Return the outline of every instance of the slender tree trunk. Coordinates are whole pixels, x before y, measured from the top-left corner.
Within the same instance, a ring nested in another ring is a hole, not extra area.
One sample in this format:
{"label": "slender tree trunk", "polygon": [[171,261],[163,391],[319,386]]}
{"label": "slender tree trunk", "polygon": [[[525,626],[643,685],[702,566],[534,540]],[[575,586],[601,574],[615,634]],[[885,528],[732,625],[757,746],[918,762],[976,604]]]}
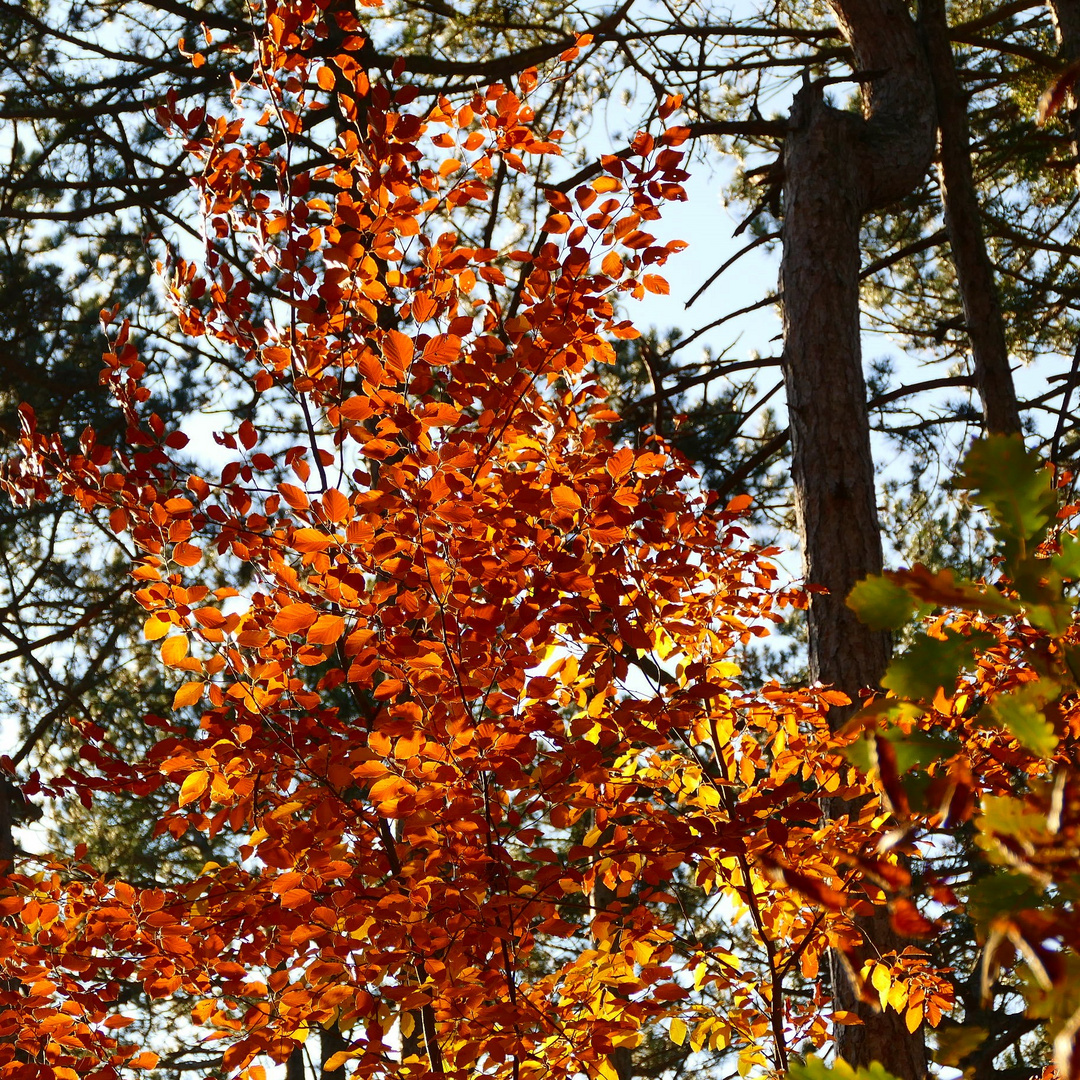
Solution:
{"label": "slender tree trunk", "polygon": [[947,230],[971,348],[975,381],[982,403],[986,430],[999,433],[1020,432],[1021,426],[994,270],[986,248],[981,225],[981,216],[972,170],[966,96],[956,71],[944,0],[920,0],[920,19],[935,93],[940,136],[938,168]]}
{"label": "slender tree trunk", "polygon": [[291,1052],[287,1060],[286,1067],[286,1080],[307,1080],[303,1045],[297,1044]]}
{"label": "slender tree trunk", "polygon": [[335,1023],[328,1028],[323,1029],[320,1035],[320,1069],[322,1080],[328,1080],[332,1077],[344,1077],[345,1073],[339,1069],[332,1072],[328,1071],[326,1067],[333,1055],[348,1048],[348,1042],[339,1025]]}
{"label": "slender tree trunk", "polygon": [[[933,158],[935,124],[932,85],[922,46],[903,0],[829,0],[855,56],[862,88],[863,117],[830,107],[818,87],[807,87],[797,96],[785,145],[782,287],[784,295],[784,370],[791,424],[796,511],[807,580],[829,591],[812,597],[809,614],[811,677],[840,688],[856,702],[860,689],[878,684],[889,659],[889,637],[869,630],[845,606],[846,593],[863,576],[881,570],[882,554],[861,352],[859,299],[860,225],[865,213],[901,198],[917,186]],[[861,1004],[843,973],[833,970],[834,1006],[859,1014],[863,1024],[838,1028],[837,1052],[856,1067],[882,1060],[900,1080],[923,1080],[927,1072],[923,1033],[908,1033],[901,1016],[891,1009],[877,1014]],[[887,952],[900,946],[885,913],[858,920],[868,951]]]}
{"label": "slender tree trunk", "polygon": [[[1054,25],[1060,59],[1066,64],[1080,60],[1080,0],[1049,0],[1049,7]],[[1069,94],[1068,105],[1070,112],[1069,120],[1073,135],[1072,153],[1075,162],[1074,169],[1078,184],[1080,184],[1080,103],[1075,92]]]}

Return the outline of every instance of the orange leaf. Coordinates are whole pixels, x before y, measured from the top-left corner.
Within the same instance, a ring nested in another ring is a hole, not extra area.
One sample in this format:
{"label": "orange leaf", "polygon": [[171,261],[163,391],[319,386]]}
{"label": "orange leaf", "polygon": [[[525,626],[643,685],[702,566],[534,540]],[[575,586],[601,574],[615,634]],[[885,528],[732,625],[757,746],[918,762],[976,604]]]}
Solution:
{"label": "orange leaf", "polygon": [[189,647],[187,635],[175,635],[164,640],[161,650],[161,657],[164,664],[168,666],[175,666],[187,656]]}
{"label": "orange leaf", "polygon": [[414,353],[414,344],[411,338],[397,330],[391,330],[386,333],[383,343],[383,352],[385,357],[398,371],[403,373],[412,361]]}
{"label": "orange leaf", "polygon": [[296,633],[310,626],[316,621],[317,613],[313,607],[306,603],[297,603],[287,605],[280,609],[272,624],[273,628],[280,633],[285,634]]}
{"label": "orange leaf", "polygon": [[201,698],[206,685],[202,682],[194,681],[183,684],[175,693],[172,705],[172,709],[177,709],[197,703]]}
{"label": "orange leaf", "polygon": [[308,645],[332,645],[342,636],[345,626],[345,620],[340,616],[329,614],[318,617],[308,632],[307,637]]}
{"label": "orange leaf", "polygon": [[623,260],[617,252],[611,251],[603,258],[601,265],[601,270],[603,274],[609,277],[616,278],[622,275],[624,268]]}
{"label": "orange leaf", "polygon": [[940,928],[922,914],[911,900],[901,897],[894,900],[891,905],[891,921],[895,930],[905,937],[929,938],[935,935]]}
{"label": "orange leaf", "polygon": [[661,276],[653,274],[645,274],[642,279],[642,283],[647,291],[654,294],[665,295],[670,294],[670,288],[666,279]]}
{"label": "orange leaf", "polygon": [[304,528],[295,531],[292,536],[291,546],[297,551],[303,553],[327,550],[330,544],[330,537],[318,529]]}
{"label": "orange leaf", "polygon": [[1038,106],[1036,119],[1037,125],[1042,126],[1061,109],[1080,76],[1080,60],[1074,60],[1062,71],[1041,97]]}
{"label": "orange leaf", "polygon": [[443,334],[432,337],[426,344],[423,351],[423,359],[432,366],[439,366],[449,364],[456,360],[460,354],[461,346],[461,340],[459,336],[451,334]]}
{"label": "orange leaf", "polygon": [[565,233],[569,230],[571,222],[567,215],[559,213],[551,215],[544,224],[543,231],[548,233],[555,234]]}
{"label": "orange leaf", "polygon": [[309,500],[307,494],[300,488],[294,485],[286,483],[282,483],[277,488],[288,505],[294,509],[301,510],[306,509],[309,505]]}
{"label": "orange leaf", "polygon": [[748,494],[740,494],[729,500],[726,506],[726,510],[731,513],[739,513],[747,509],[753,503],[753,497]]}
{"label": "orange leaf", "polygon": [[580,498],[572,489],[564,485],[560,485],[551,490],[551,498],[554,505],[558,507],[575,510],[581,509],[582,505]]}
{"label": "orange leaf", "polygon": [[635,456],[632,449],[624,446],[617,451],[607,460],[606,465],[607,470],[612,477],[617,479],[626,474],[632,467]]}
{"label": "orange leaf", "polygon": [[191,544],[182,541],[174,546],[172,558],[174,562],[181,566],[188,567],[196,565],[202,559],[202,553],[201,549]]}
{"label": "orange leaf", "polygon": [[322,504],[324,512],[330,521],[335,522],[345,521],[350,515],[351,511],[349,500],[337,489],[330,489],[322,496]]}

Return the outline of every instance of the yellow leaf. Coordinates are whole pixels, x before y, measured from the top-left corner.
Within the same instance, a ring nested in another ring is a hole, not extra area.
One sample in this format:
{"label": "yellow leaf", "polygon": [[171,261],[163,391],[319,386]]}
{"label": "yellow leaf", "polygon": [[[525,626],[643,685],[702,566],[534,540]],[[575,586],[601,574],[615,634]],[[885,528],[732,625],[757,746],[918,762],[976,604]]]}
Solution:
{"label": "yellow leaf", "polygon": [[180,806],[184,806],[198,799],[208,787],[209,777],[206,772],[196,772],[188,775],[182,784],[178,801]]}
{"label": "yellow leaf", "polygon": [[905,1022],[909,1032],[913,1033],[918,1029],[922,1022],[923,1018],[923,1010],[921,1005],[913,1006],[906,1011],[905,1018]]}
{"label": "yellow leaf", "polygon": [[680,1018],[677,1017],[672,1019],[669,1028],[669,1034],[672,1042],[678,1045],[682,1045],[685,1041],[687,1033],[687,1024]]}
{"label": "yellow leaf", "polygon": [[173,624],[168,618],[163,618],[159,615],[155,614],[150,616],[146,621],[144,625],[144,637],[148,640],[157,640],[166,636],[169,632]]}
{"label": "yellow leaf", "polygon": [[891,981],[889,969],[885,965],[877,964],[874,968],[871,977],[871,985],[878,991],[881,1008],[883,1009],[887,1006]]}
{"label": "yellow leaf", "polygon": [[322,1066],[323,1071],[332,1072],[340,1068],[349,1060],[356,1056],[355,1051],[338,1051],[333,1054]]}
{"label": "yellow leaf", "polygon": [[175,666],[187,656],[189,645],[187,635],[176,635],[166,639],[163,643],[161,649],[161,658],[166,666]]}
{"label": "yellow leaf", "polygon": [[206,685],[202,682],[189,682],[184,684],[177,690],[172,703],[172,708],[177,709],[197,703],[202,696]]}

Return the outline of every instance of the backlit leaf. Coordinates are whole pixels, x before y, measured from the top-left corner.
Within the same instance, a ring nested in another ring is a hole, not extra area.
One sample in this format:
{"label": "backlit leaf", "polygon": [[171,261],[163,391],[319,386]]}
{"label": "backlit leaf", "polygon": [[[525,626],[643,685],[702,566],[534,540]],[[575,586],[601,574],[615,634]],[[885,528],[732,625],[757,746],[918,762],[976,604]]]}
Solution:
{"label": "backlit leaf", "polygon": [[168,666],[175,666],[188,655],[189,642],[186,635],[175,635],[164,640],[161,650],[162,662]]}
{"label": "backlit leaf", "polygon": [[341,616],[333,615],[322,615],[317,618],[311,626],[307,634],[308,643],[314,645],[331,645],[337,642],[344,632],[345,626],[345,620]]}
{"label": "backlit leaf", "polygon": [[172,704],[173,710],[196,704],[202,697],[205,687],[204,683],[200,681],[194,681],[183,684],[175,693]]}
{"label": "backlit leaf", "polygon": [[313,624],[319,615],[309,603],[295,603],[284,606],[275,617],[272,623],[273,628],[278,632],[284,634],[291,634],[300,632]]}
{"label": "backlit leaf", "polygon": [[181,787],[178,800],[179,806],[185,806],[199,798],[206,790],[209,784],[209,775],[205,772],[193,772],[186,777]]}

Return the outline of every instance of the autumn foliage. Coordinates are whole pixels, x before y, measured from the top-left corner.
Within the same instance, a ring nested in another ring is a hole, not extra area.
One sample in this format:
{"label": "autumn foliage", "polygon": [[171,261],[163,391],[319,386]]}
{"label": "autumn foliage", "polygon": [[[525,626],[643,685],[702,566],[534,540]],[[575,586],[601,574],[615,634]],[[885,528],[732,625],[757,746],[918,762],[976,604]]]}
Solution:
{"label": "autumn foliage", "polygon": [[[126,324],[108,310],[104,376],[128,424],[122,448],[98,443],[92,430],[69,448],[25,418],[21,457],[6,472],[5,486],[18,500],[64,496],[136,550],[132,592],[175,683],[174,717],[145,717],[161,736],[145,760],[122,761],[103,731],[83,725],[85,770],[31,780],[28,791],[58,798],[176,793],[159,829],[225,838],[234,856],[176,890],[107,879],[77,852],[41,866],[22,864],[2,883],[0,1076],[69,1079],[153,1068],[157,1055],[124,1039],[123,986],[190,1002],[192,1040],[221,1047],[220,1075],[260,1077],[315,1031],[335,1029],[343,1043],[325,1067],[357,1076],[615,1077],[613,1055],[661,1029],[675,1045],[739,1051],[741,1074],[787,1069],[789,1046],[827,1046],[834,1021],[820,979],[829,949],[858,958],[854,915],[886,903],[910,947],[853,965],[863,996],[905,1015],[909,1028],[938,1023],[953,1003],[952,983],[923,946],[959,899],[946,882],[913,884],[901,860],[924,832],[969,819],[1025,777],[1042,778],[1009,814],[1074,813],[1072,727],[973,726],[962,695],[1016,692],[1036,712],[1054,693],[1015,664],[1012,642],[1051,658],[1065,628],[1019,625],[1016,608],[984,610],[994,591],[943,592],[945,580],[909,572],[889,585],[935,607],[982,612],[951,617],[932,632],[979,660],[981,686],[955,692],[957,670],[898,694],[834,735],[827,714],[847,701],[828,688],[744,690],[734,657],[799,597],[778,590],[770,554],[749,546],[739,523],[749,500],[718,506],[700,492],[689,466],[658,438],[616,448],[597,370],[634,330],[615,310],[618,298],[667,288],[657,270],[680,243],[662,244],[647,230],[684,179],[681,128],[637,136],[631,156],[605,158],[601,175],[569,196],[550,192],[551,213],[531,250],[476,246],[461,239],[470,205],[488,200],[497,165],[521,172],[558,149],[558,134],[535,131],[527,97],[540,76],[422,107],[410,87],[377,82],[357,61],[363,36],[353,15],[333,15],[337,54],[324,58],[331,30],[316,4],[295,0],[270,6],[258,67],[227,117],[159,110],[198,162],[208,242],[199,264],[178,258],[162,271],[184,333],[209,338],[244,370],[255,406],[206,453],[149,411],[150,382]],[[1052,987],[1064,928],[1034,911],[986,925],[992,967],[1036,954]],[[719,896],[749,927],[750,953],[695,939],[685,897]],[[292,167],[293,142],[333,127],[333,164],[305,173]],[[1014,830],[1026,863],[1057,882],[1045,848]],[[901,784],[904,762],[923,767],[931,793],[918,805]],[[273,284],[273,308],[253,306],[250,278]],[[949,745],[911,762],[908,746]],[[927,887],[939,914],[919,910]]]}

